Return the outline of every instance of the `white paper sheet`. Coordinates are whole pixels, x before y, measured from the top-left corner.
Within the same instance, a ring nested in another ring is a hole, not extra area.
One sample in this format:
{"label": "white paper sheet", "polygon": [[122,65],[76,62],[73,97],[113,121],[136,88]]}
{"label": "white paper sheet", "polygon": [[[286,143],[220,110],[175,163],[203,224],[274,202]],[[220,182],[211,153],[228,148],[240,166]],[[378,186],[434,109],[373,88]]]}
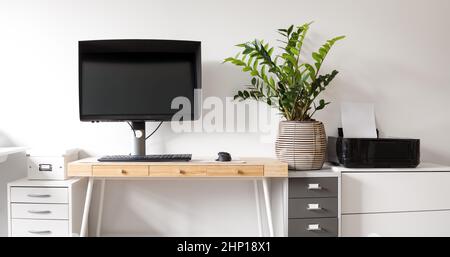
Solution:
{"label": "white paper sheet", "polygon": [[374,107],[372,103],[364,103],[346,102],[341,104],[341,118],[344,137],[349,138],[377,138],[376,129]]}

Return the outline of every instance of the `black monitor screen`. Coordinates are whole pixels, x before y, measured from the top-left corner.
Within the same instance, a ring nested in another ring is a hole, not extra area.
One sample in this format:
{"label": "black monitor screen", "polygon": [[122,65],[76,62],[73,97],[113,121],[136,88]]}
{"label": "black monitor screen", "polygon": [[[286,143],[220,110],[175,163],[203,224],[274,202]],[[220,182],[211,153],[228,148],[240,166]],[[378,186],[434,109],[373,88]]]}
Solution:
{"label": "black monitor screen", "polygon": [[147,52],[143,51],[123,52],[117,51],[107,52],[89,52],[80,54],[80,118],[86,120],[168,120],[179,110],[171,108],[172,100],[179,96],[185,97],[191,101],[192,105],[189,109],[193,110],[194,96],[194,89],[198,88],[196,75],[196,52],[190,52]]}

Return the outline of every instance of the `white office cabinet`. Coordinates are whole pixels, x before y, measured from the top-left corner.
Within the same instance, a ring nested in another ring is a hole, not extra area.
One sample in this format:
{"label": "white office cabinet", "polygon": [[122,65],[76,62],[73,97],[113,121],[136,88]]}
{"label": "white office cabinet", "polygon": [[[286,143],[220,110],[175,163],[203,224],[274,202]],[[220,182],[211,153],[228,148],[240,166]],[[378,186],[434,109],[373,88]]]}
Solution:
{"label": "white office cabinet", "polygon": [[342,204],[341,221],[341,232],[343,236],[450,236],[450,171],[424,171],[416,172],[417,169],[381,172],[374,169],[369,171],[349,172],[342,172],[341,177],[342,188],[341,197]]}
{"label": "white office cabinet", "polygon": [[23,179],[8,183],[8,231],[9,236],[31,237],[34,236],[79,236],[81,225],[81,221],[87,183],[86,179],[74,178],[62,181],[42,181]]}

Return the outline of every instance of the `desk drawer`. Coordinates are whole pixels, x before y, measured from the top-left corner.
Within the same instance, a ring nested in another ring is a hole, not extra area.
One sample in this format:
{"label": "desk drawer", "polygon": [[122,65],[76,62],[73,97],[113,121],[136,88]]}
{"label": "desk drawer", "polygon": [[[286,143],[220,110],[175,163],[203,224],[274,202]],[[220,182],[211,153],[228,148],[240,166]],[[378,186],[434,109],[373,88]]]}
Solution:
{"label": "desk drawer", "polygon": [[294,237],[338,237],[338,222],[337,218],[321,218],[319,219],[289,219],[288,224],[288,232],[289,236]]}
{"label": "desk drawer", "polygon": [[412,211],[437,210],[450,209],[450,203],[449,199],[450,191],[450,172],[406,172],[362,173],[346,173],[342,174],[342,214],[366,213]]}
{"label": "desk drawer", "polygon": [[11,187],[10,195],[11,199],[11,202],[36,203],[68,203],[68,188],[57,188],[35,187]]}
{"label": "desk drawer", "polygon": [[312,178],[289,178],[289,198],[302,198],[315,197],[313,198],[322,197],[337,197],[338,193],[338,182],[337,178],[333,177],[319,177],[315,178],[311,177]]}
{"label": "desk drawer", "polygon": [[289,199],[288,218],[312,218],[333,217],[337,217],[338,213],[337,208],[338,210],[338,202],[337,198],[306,198],[302,199]]}
{"label": "desk drawer", "polygon": [[104,177],[147,177],[149,174],[149,170],[148,166],[144,165],[140,166],[136,165],[135,166],[111,165],[102,165],[100,166],[93,166],[92,170],[93,174],[93,176]]}
{"label": "desk drawer", "polygon": [[208,176],[229,177],[241,177],[239,176],[259,177],[263,176],[264,172],[263,170],[263,166],[253,166],[235,165],[231,165],[229,166],[213,166],[207,167],[207,174]]}
{"label": "desk drawer", "polygon": [[69,209],[67,204],[31,204],[11,203],[11,214],[12,218],[36,219],[68,219],[69,215]]}
{"label": "desk drawer", "polygon": [[168,177],[175,176],[173,177],[194,176],[206,176],[207,172],[207,171],[206,167],[198,166],[191,166],[185,165],[187,166],[150,166],[149,170],[150,172],[150,176],[163,177]]}
{"label": "desk drawer", "polygon": [[65,220],[42,220],[20,219],[12,219],[11,235],[14,237],[60,237],[69,236],[69,221]]}

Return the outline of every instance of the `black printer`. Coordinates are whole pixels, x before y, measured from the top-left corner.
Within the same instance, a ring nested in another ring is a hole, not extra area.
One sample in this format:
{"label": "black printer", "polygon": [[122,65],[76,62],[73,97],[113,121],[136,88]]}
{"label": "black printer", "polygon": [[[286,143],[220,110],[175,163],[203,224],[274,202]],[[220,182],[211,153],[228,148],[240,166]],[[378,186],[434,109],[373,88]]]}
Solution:
{"label": "black printer", "polygon": [[328,161],[336,165],[341,165],[348,168],[413,168],[418,166],[420,162],[420,139],[394,138],[345,138],[341,128],[339,128],[339,137],[328,137]]}

